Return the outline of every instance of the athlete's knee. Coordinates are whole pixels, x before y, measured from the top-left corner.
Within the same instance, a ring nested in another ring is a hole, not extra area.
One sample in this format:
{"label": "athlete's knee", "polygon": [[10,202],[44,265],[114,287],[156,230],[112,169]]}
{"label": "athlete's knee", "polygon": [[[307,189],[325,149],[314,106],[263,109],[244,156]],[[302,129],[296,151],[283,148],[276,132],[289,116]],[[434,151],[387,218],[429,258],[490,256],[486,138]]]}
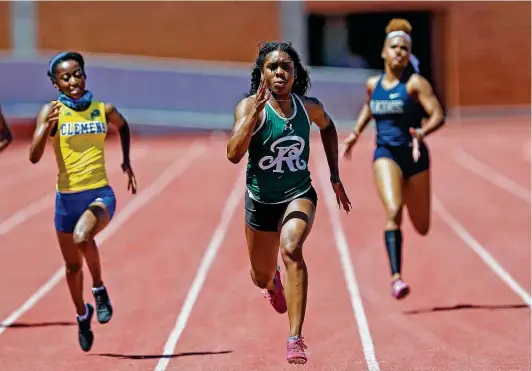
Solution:
{"label": "athlete's knee", "polygon": [[250,273],[251,278],[255,285],[262,289],[265,289],[273,279],[275,274],[275,270],[271,272],[258,271],[251,268]]}
{"label": "athlete's knee", "polygon": [[285,238],[281,240],[280,250],[282,258],[285,263],[295,262],[298,263],[303,261],[303,244],[301,240],[288,237],[290,238]]}
{"label": "athlete's knee", "polygon": [[402,213],[403,208],[401,204],[391,204],[386,207],[386,211],[387,219],[389,222],[393,222],[398,225],[401,225]]}
{"label": "athlete's knee", "polygon": [[75,244],[81,244],[89,240],[90,231],[82,225],[77,224],[75,228],[73,234],[73,240]]}
{"label": "athlete's knee", "polygon": [[69,275],[74,275],[80,272],[82,267],[81,263],[66,263],[65,266],[66,274]]}
{"label": "athlete's knee", "polygon": [[421,235],[424,236],[428,235],[428,234],[430,230],[430,222],[426,222],[428,223],[424,223],[421,225],[415,226],[416,231]]}

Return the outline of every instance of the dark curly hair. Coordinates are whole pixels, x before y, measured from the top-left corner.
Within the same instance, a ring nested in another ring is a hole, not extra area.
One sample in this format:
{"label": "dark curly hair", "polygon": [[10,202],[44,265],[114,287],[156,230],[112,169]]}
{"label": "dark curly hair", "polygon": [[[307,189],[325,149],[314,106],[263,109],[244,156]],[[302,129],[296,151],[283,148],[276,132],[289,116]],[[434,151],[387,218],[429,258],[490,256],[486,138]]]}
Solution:
{"label": "dark curly hair", "polygon": [[292,89],[293,93],[301,96],[305,95],[307,91],[311,86],[311,81],[308,72],[301,62],[301,58],[296,50],[290,42],[277,42],[272,41],[259,44],[259,53],[251,74],[251,84],[248,92],[244,97],[248,97],[256,93],[260,84],[261,76],[261,72],[265,62],[266,57],[273,51],[282,51],[288,54],[294,62],[295,72],[295,80]]}
{"label": "dark curly hair", "polygon": [[80,53],[74,52],[62,52],[53,57],[49,62],[49,67],[47,73],[48,77],[55,83],[55,75],[57,68],[59,64],[65,61],[72,60],[77,61],[80,66],[85,76],[85,62],[83,57]]}

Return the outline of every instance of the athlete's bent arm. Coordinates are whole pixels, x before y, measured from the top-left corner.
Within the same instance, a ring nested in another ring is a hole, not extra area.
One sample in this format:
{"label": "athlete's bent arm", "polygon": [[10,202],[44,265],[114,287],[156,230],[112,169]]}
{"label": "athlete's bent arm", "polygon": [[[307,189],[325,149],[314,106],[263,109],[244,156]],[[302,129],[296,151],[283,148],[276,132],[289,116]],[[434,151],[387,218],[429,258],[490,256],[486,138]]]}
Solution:
{"label": "athlete's bent arm", "polygon": [[3,116],[2,111],[0,106],[0,152],[1,152],[6,148],[7,148],[12,141],[12,135],[10,130]]}
{"label": "athlete's bent arm", "polygon": [[429,116],[427,122],[417,133],[420,138],[421,139],[441,128],[445,122],[442,108],[434,93],[431,84],[423,77],[417,74],[412,76],[409,82],[411,86],[412,91],[416,94],[419,101]]}
{"label": "athlete's bent arm", "polygon": [[106,115],[106,119],[118,129],[119,134],[120,138],[123,157],[123,164],[130,166],[130,130],[129,126],[127,122],[120,112],[118,111],[114,105],[106,103],[105,106]]}
{"label": "athlete's bent arm", "polygon": [[41,109],[38,115],[36,123],[36,127],[30,148],[30,153],[29,158],[32,163],[35,164],[40,161],[45,149],[47,140],[50,134],[58,122],[59,108],[59,103],[46,103]]}
{"label": "athlete's bent arm", "polygon": [[339,178],[338,155],[338,137],[336,128],[334,123],[325,110],[321,102],[317,99],[312,97],[308,97],[309,104],[307,106],[307,110],[310,120],[316,124],[319,127],[321,139],[324,149],[329,167],[331,179],[335,179]]}
{"label": "athlete's bent arm", "polygon": [[315,98],[307,98],[307,102],[305,105],[310,121],[315,123],[319,128],[322,142],[326,156],[330,172],[330,181],[336,196],[339,207],[342,206],[347,213],[351,210],[351,204],[349,199],[340,179],[338,161],[338,137],[335,125],[319,100]]}
{"label": "athlete's bent arm", "polygon": [[234,123],[231,136],[227,145],[227,157],[232,163],[237,164],[244,156],[248,149],[254,129],[261,115],[261,111],[255,102],[255,99],[249,97],[240,101],[235,110],[234,117]]}
{"label": "athlete's bent arm", "polygon": [[130,129],[128,123],[119,111],[111,104],[105,104],[105,112],[107,121],[114,125],[118,130],[120,138],[123,157],[123,162],[121,166],[124,173],[127,173],[128,177],[128,187],[127,189],[132,191],[132,194],[136,194],[137,190],[137,182],[131,166],[130,155]]}

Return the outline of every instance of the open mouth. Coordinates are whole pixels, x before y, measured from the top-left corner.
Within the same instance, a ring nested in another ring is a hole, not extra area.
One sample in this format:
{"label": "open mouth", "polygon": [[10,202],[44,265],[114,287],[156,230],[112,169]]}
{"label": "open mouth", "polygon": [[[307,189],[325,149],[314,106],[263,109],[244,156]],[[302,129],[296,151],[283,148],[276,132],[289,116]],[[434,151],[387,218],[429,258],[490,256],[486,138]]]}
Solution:
{"label": "open mouth", "polygon": [[78,87],[74,87],[70,88],[70,94],[73,95],[79,95],[81,93],[81,89]]}

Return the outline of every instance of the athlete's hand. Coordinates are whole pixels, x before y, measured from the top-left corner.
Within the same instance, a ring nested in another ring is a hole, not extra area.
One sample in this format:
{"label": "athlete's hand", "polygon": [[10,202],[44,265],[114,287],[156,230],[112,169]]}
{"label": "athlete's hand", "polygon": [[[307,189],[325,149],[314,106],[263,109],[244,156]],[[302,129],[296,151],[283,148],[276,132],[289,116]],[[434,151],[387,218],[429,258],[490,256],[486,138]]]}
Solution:
{"label": "athlete's hand", "polygon": [[334,191],[336,195],[336,199],[339,207],[339,209],[342,205],[344,209],[348,214],[351,209],[351,203],[341,182],[338,176],[335,177],[331,177],[331,183]]}
{"label": "athlete's hand", "polygon": [[343,145],[341,152],[341,156],[344,158],[349,159],[351,158],[351,152],[353,147],[357,141],[359,136],[360,135],[352,132],[348,137],[344,140]]}
{"label": "athlete's hand", "polygon": [[410,128],[409,131],[413,139],[412,141],[413,147],[412,153],[414,161],[415,162],[417,162],[420,156],[420,152],[419,147],[420,143],[423,139],[423,135],[420,129],[418,129]]}
{"label": "athlete's hand", "polygon": [[261,80],[258,88],[256,94],[256,98],[254,106],[254,108],[256,112],[260,112],[263,110],[266,103],[269,99],[271,95],[271,91],[268,89],[267,84],[264,78],[261,78]]}
{"label": "athlete's hand", "polygon": [[124,173],[127,173],[128,177],[128,190],[131,190],[132,194],[136,194],[137,190],[137,184],[136,179],[130,164],[123,163],[121,166]]}
{"label": "athlete's hand", "polygon": [[61,105],[58,101],[54,101],[52,105],[52,107],[46,118],[46,126],[47,130],[52,131],[57,127],[58,122],[59,118],[59,114]]}

